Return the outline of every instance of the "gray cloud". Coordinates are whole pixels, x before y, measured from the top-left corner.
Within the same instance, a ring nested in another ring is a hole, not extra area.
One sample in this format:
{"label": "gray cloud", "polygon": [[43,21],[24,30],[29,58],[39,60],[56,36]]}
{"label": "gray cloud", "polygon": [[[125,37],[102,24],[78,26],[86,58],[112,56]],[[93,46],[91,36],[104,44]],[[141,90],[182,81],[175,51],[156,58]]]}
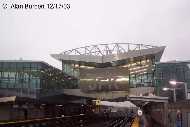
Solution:
{"label": "gray cloud", "polygon": [[[152,0],[96,0],[92,1],[86,0],[65,0],[64,2],[70,3],[72,8],[68,11],[62,10],[40,10],[42,11],[34,10],[30,11],[16,10],[4,10],[0,7],[0,59],[18,59],[21,57],[24,59],[32,59],[43,60],[55,66],[60,66],[59,62],[50,57],[49,54],[54,53],[58,53],[65,50],[86,45],[102,43],[121,42],[129,42],[159,45],[166,45],[167,47],[162,60],[171,60],[175,59],[182,60],[190,59],[189,49],[190,45],[189,41],[190,25],[190,0],[158,0],[160,1]],[[48,0],[44,0],[42,1],[33,1],[33,3],[43,2],[47,4]],[[7,2],[17,2],[21,2],[17,0]],[[27,2],[32,2],[29,0],[24,0]],[[61,2],[61,0],[57,0],[55,2]],[[0,4],[1,4],[6,1],[1,1]]]}

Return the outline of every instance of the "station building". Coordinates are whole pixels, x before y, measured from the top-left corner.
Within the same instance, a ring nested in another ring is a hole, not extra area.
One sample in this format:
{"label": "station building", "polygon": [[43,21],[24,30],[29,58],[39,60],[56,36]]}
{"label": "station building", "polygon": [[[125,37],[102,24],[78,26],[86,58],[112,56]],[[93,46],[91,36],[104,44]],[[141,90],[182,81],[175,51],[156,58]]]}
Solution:
{"label": "station building", "polygon": [[[166,46],[155,46],[139,44],[121,43],[113,43],[109,44],[92,45],[69,50],[56,54],[51,54],[52,57],[58,60],[62,63],[62,71],[42,61],[24,60],[0,60],[0,97],[7,96],[14,96],[26,99],[5,103],[0,101],[1,105],[0,114],[1,112],[0,120],[7,120],[40,118],[50,116],[59,116],[59,110],[57,113],[57,109],[64,105],[65,110],[70,114],[73,112],[71,106],[76,105],[78,107],[82,104],[86,103],[88,99],[93,99],[97,98],[110,100],[124,97],[134,95],[133,97],[137,99],[140,97],[142,102],[147,101],[147,98],[140,95],[147,95],[151,93],[154,93],[160,96],[173,97],[172,91],[163,92],[162,87],[170,87],[168,82],[171,80],[187,83],[187,87],[189,88],[190,80],[190,61],[181,61],[159,62]],[[188,111],[188,119],[183,120],[185,121],[189,120],[189,101],[184,101],[183,104],[169,107],[169,110],[175,114],[176,110],[182,108],[183,116],[187,116]],[[184,88],[179,85],[177,92],[177,102],[184,99]],[[150,104],[158,106],[158,103],[148,103]],[[31,103],[28,98],[35,100]],[[158,109],[162,109],[159,106]],[[165,111],[162,112],[164,115]]]}
{"label": "station building", "polygon": [[3,96],[12,96],[25,97],[35,99],[39,99],[45,97],[51,96],[62,93],[63,88],[74,88],[77,81],[77,80],[70,76],[64,73],[60,70],[42,61],[21,60],[0,60],[0,95]]}
{"label": "station building", "polygon": [[[78,96],[83,96],[87,97],[100,98],[108,99],[128,96],[128,95],[133,94],[137,95],[155,91],[153,89],[155,85],[154,82],[155,63],[159,62],[165,48],[165,46],[155,46],[139,44],[123,43],[113,43],[111,44],[104,44],[87,46],[64,51],[60,53],[56,54],[51,54],[52,57],[62,62],[62,68],[63,72],[78,79],[77,89],[64,89],[65,94],[70,94]],[[135,89],[140,88],[142,89]]]}
{"label": "station building", "polygon": [[[53,117],[59,115],[60,105],[62,104],[69,103],[68,101],[72,100],[72,98],[63,97],[63,92],[65,88],[67,89],[76,88],[77,79],[72,76],[68,75],[62,71],[42,61],[26,60],[0,60],[0,117],[0,121],[19,120],[30,119],[34,119],[48,117]],[[66,111],[70,113],[72,111]]]}

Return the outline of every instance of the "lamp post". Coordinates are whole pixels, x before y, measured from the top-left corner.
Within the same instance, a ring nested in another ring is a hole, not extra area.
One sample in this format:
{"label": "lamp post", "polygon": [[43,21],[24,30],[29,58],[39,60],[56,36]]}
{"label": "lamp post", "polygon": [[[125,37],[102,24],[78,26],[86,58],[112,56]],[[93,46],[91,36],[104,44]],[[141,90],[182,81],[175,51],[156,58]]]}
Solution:
{"label": "lamp post", "polygon": [[169,88],[165,87],[161,90],[166,91],[170,90],[173,91],[173,101],[176,102],[176,88]]}
{"label": "lamp post", "polygon": [[173,91],[173,101],[176,102],[176,89],[180,89],[181,88],[176,88],[176,85],[181,84],[179,85],[183,84],[185,88],[185,99],[187,99],[187,83],[183,82],[178,82],[174,80],[170,80],[169,83],[169,84],[173,86],[173,88],[167,88],[165,87],[161,90],[166,91],[170,90]]}
{"label": "lamp post", "polygon": [[174,80],[172,80],[168,82],[170,83],[170,84],[176,87],[177,84],[181,84],[179,85],[183,84],[185,88],[185,99],[187,99],[187,83],[185,82],[178,82]]}

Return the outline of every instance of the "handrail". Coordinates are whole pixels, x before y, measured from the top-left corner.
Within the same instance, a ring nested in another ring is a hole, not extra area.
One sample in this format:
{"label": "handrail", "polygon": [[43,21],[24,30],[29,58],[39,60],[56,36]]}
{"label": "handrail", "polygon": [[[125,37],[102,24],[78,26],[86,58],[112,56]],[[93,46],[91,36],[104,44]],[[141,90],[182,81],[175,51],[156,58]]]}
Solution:
{"label": "handrail", "polygon": [[28,120],[15,121],[11,121],[4,123],[6,122],[0,123],[0,127],[1,126],[3,127],[8,125],[15,126],[13,125],[17,126],[15,125],[20,125],[35,124],[40,123],[51,122],[60,120],[64,120],[69,119],[67,118],[74,120],[72,119],[76,119],[79,118],[78,122],[82,122],[80,121],[81,119],[82,121],[85,115],[83,114],[79,114],[81,115],[66,116],[57,117],[47,118],[34,119]]}

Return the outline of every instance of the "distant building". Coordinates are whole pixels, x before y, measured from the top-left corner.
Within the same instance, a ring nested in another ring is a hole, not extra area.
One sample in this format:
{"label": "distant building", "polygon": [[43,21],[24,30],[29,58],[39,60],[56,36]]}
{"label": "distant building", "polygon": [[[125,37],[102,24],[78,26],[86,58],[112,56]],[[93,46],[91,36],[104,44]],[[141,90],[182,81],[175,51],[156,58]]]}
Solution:
{"label": "distant building", "polygon": [[63,88],[74,88],[77,81],[70,76],[64,73],[60,70],[42,61],[19,60],[0,60],[0,95],[3,96],[9,96],[26,97],[35,99],[39,99],[45,97],[55,95],[61,93],[62,93]]}
{"label": "distant building", "polygon": [[[174,87],[173,85],[172,87],[169,83],[170,80],[175,80],[179,82],[182,82],[187,83],[187,88],[190,89],[190,61],[170,61],[166,62],[160,62],[156,63],[155,70],[155,82],[157,90],[157,94],[161,95],[162,96],[169,96],[173,97],[173,92],[171,91],[165,91],[161,90],[165,87],[172,88]],[[177,100],[185,99],[185,94],[184,89],[185,89],[183,84],[181,84],[181,85],[174,86],[177,88],[176,92],[177,96]]]}
{"label": "distant building", "polygon": [[[139,44],[121,43],[114,43],[112,44],[104,44],[87,46],[69,50],[58,54],[52,54],[51,56],[56,59],[62,62],[62,66],[63,72],[71,76],[75,77],[79,80],[78,85],[78,89],[72,90],[65,90],[65,92],[71,95],[82,96],[97,98],[104,98],[109,99],[113,98],[124,97],[130,94],[142,95],[146,93],[153,92],[151,88],[155,86],[154,81],[154,68],[155,62],[159,62],[163,52],[165,48],[164,46],[159,47],[155,46]],[[152,87],[149,89],[145,89],[144,88]],[[138,90],[139,87],[143,89]]]}

